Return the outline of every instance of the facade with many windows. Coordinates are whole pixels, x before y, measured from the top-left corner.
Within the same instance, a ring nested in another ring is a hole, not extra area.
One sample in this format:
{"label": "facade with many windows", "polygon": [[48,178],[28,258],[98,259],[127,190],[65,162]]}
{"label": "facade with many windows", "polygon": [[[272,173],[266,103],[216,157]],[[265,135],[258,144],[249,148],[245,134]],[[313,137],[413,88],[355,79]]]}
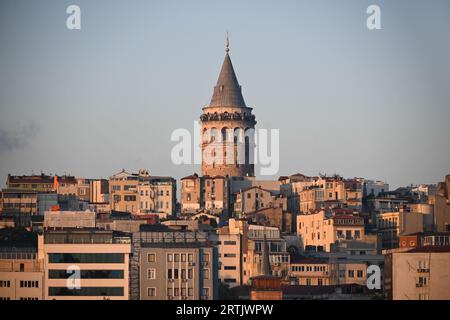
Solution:
{"label": "facade with many windows", "polygon": [[213,247],[198,243],[146,243],[141,245],[140,258],[140,300],[211,300],[215,298],[217,294],[217,267],[215,258],[215,251]]}
{"label": "facade with many windows", "polygon": [[129,255],[131,251],[131,239],[128,235],[117,232],[93,229],[67,229],[63,230],[47,230],[43,236],[39,236],[39,250],[43,257],[45,268],[45,280],[44,299],[49,300],[72,300],[76,299],[87,300],[99,300],[103,299],[120,300],[127,300],[129,296]]}
{"label": "facade with many windows", "polygon": [[0,251],[0,300],[43,300],[44,276],[43,264],[38,259],[37,252],[35,248],[5,248]]}

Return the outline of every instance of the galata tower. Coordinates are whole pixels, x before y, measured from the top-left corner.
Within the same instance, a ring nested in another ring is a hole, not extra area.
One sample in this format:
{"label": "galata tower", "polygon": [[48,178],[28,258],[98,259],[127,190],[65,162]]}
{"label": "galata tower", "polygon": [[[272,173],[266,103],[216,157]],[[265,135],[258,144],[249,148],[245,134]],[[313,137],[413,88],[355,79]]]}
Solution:
{"label": "galata tower", "polygon": [[238,82],[229,54],[229,43],[227,34],[225,50],[225,56],[221,70],[210,103],[202,109],[202,114],[200,117],[201,128],[202,170],[202,176],[254,176],[254,130],[256,123],[255,117],[252,113],[252,108],[246,106],[242,93],[242,89]]}

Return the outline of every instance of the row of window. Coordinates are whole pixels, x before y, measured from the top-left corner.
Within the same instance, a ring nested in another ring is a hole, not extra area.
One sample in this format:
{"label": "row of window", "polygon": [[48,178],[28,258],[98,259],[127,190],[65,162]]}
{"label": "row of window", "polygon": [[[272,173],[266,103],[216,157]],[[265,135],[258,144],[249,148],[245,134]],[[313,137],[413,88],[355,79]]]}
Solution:
{"label": "row of window", "polygon": [[103,297],[112,296],[124,296],[124,287],[83,287],[79,289],[70,289],[66,287],[49,287],[48,294],[50,296],[105,296]]}
{"label": "row of window", "polygon": [[[164,196],[164,190],[160,190],[156,192],[155,191],[155,195]],[[145,196],[148,196],[153,197],[153,193],[151,191],[149,194],[149,190],[145,190]],[[168,190],[166,190],[166,196],[170,196],[170,191]],[[141,190],[140,195],[143,196],[144,196],[144,190]]]}
{"label": "row of window", "polygon": [[0,288],[4,287],[9,288],[11,286],[11,282],[8,280],[0,280]]}
{"label": "row of window", "polygon": [[[142,209],[146,209],[153,210],[153,207],[151,203],[150,202],[150,206],[148,202],[148,201],[143,202],[142,200],[140,204],[141,208]],[[164,207],[164,202],[162,201],[156,201],[155,204],[155,209],[163,209]],[[166,209],[169,209],[169,202],[166,202]]]}
{"label": "row of window", "polygon": [[124,254],[118,253],[49,253],[49,262],[52,263],[124,263],[125,259]]}
{"label": "row of window", "polygon": [[327,270],[326,266],[314,266],[296,265],[292,265],[291,267],[291,271],[296,272],[323,272],[327,271]]}
{"label": "row of window", "polygon": [[[80,270],[79,278],[82,279],[124,279],[124,270]],[[66,270],[49,270],[49,279],[65,279],[69,278],[69,277],[73,279],[73,275],[74,275],[73,271],[69,272]]]}
{"label": "row of window", "polygon": [[20,288],[39,288],[39,281],[27,281],[21,280],[20,283]]}

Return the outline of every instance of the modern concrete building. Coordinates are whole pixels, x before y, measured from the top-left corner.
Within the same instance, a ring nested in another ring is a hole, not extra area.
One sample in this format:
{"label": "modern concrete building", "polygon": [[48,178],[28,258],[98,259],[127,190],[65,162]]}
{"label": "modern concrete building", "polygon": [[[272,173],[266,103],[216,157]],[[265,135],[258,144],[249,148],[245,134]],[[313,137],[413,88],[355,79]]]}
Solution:
{"label": "modern concrete building", "polygon": [[231,288],[232,287],[238,286],[243,284],[243,245],[244,247],[243,236],[240,232],[233,232],[228,226],[217,229],[217,232],[215,244],[218,249],[218,273],[219,281]]}
{"label": "modern concrete building", "polygon": [[65,229],[61,230],[46,230],[44,234],[39,237],[39,253],[44,261],[45,271],[44,281],[45,285],[44,298],[48,300],[98,300],[102,299],[125,300],[129,299],[129,257],[131,250],[131,237],[124,233],[94,229]]}
{"label": "modern concrete building", "polygon": [[143,226],[139,232],[133,234],[133,259],[131,265],[131,293],[133,299],[150,300],[209,300],[216,299],[218,294],[217,255],[217,250],[209,240],[207,233],[196,231],[175,231],[166,226],[157,225],[155,226]]}
{"label": "modern concrete building", "polygon": [[141,245],[140,259],[140,276],[141,300],[212,300],[217,294],[217,277],[214,248],[200,243],[146,243]]}
{"label": "modern concrete building", "polygon": [[400,250],[385,254],[384,284],[385,294],[385,298],[396,300],[450,300],[450,247],[446,246],[426,246],[406,251]]}
{"label": "modern concrete building", "polygon": [[6,248],[0,248],[0,300],[42,300],[44,296],[44,266],[42,261],[38,259],[37,248],[18,248],[8,247]]}
{"label": "modern concrete building", "polygon": [[96,228],[96,213],[89,211],[46,211],[44,218],[44,228]]}

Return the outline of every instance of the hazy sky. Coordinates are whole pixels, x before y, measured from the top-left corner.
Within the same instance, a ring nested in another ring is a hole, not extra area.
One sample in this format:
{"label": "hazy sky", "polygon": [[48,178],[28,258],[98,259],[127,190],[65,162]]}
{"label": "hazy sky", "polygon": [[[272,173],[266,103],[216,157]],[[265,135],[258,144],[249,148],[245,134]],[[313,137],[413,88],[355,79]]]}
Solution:
{"label": "hazy sky", "polygon": [[[179,127],[193,130],[193,125],[210,99],[223,60],[225,31],[230,33],[231,56],[247,105],[253,107],[259,127],[280,129],[280,176],[298,172],[313,175],[319,172],[387,180],[393,187],[414,183],[434,183],[443,179],[450,169],[450,4],[448,0],[416,1],[412,0],[246,1],[101,1],[34,1],[0,0],[0,178],[3,186],[7,174],[66,173],[84,177],[108,177],[124,168],[133,171],[146,167],[153,175],[169,175],[179,178],[200,169],[191,165],[176,166],[171,163],[170,152],[174,144],[170,139],[171,132]],[[382,30],[370,31],[366,28],[366,9],[371,3],[381,6]],[[71,3],[81,6],[81,31],[71,31],[66,28],[66,9]]]}

